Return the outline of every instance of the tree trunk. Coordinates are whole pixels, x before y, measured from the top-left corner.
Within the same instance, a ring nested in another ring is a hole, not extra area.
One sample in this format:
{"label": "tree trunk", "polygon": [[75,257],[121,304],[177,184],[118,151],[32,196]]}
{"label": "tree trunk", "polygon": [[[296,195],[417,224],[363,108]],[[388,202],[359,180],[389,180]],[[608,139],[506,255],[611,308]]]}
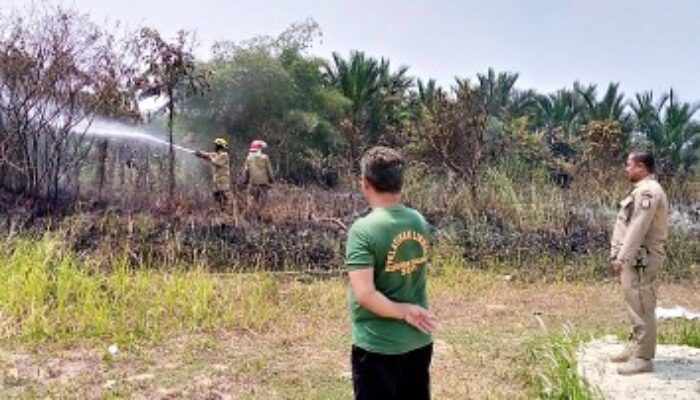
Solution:
{"label": "tree trunk", "polygon": [[168,192],[169,198],[168,203],[170,208],[172,209],[174,205],[175,187],[175,156],[173,142],[174,118],[174,107],[173,89],[169,87],[168,93],[169,101],[168,110],[169,108],[168,123],[169,160],[168,173]]}
{"label": "tree trunk", "polygon": [[98,200],[102,201],[103,197],[103,193],[104,187],[106,183],[106,165],[108,149],[108,141],[104,140],[99,144],[98,165],[97,175],[98,181]]}

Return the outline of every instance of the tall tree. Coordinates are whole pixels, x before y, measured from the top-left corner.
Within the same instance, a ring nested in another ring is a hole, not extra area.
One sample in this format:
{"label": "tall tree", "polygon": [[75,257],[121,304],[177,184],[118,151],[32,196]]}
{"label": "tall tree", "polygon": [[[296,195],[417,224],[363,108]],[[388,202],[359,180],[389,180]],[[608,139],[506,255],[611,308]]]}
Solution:
{"label": "tall tree", "polygon": [[583,122],[581,112],[577,102],[576,93],[563,89],[552,94],[546,95],[537,95],[533,102],[533,121],[535,125],[535,129],[540,129],[545,131],[547,136],[551,138],[555,131],[559,131],[568,137],[575,136],[580,130]]}
{"label": "tall tree", "polygon": [[24,13],[0,10],[0,185],[36,199],[48,197],[54,205],[58,201],[59,184],[70,178],[84,164],[90,144],[84,132],[97,115],[132,119],[137,118],[130,89],[134,59],[124,55],[132,40],[131,34],[117,38],[103,27],[91,22],[88,17],[66,9],[44,5],[33,5]]}
{"label": "tall tree", "polygon": [[478,174],[482,159],[482,149],[484,141],[484,133],[488,119],[480,89],[472,85],[466,80],[458,79],[452,91],[452,96],[447,96],[440,94],[435,97],[433,107],[429,109],[430,117],[417,121],[408,132],[410,142],[409,151],[429,166],[443,170],[447,170],[456,180],[468,184],[474,201],[476,201],[476,193],[478,185]]}
{"label": "tall tree", "polygon": [[141,39],[140,46],[136,49],[147,67],[138,82],[141,89],[143,98],[153,96],[165,96],[167,100],[168,122],[169,159],[168,172],[168,184],[169,202],[172,207],[175,195],[175,154],[173,134],[177,97],[184,97],[193,93],[202,93],[208,86],[206,72],[197,69],[197,64],[193,55],[190,34],[184,31],[179,31],[176,38],[173,42],[167,42],[155,29],[143,28],[140,33]]}
{"label": "tall tree", "polygon": [[420,103],[424,107],[429,110],[432,110],[437,100],[445,95],[441,87],[439,87],[434,79],[430,79],[426,82],[418,78],[417,83],[417,92]]}
{"label": "tall tree", "polygon": [[662,173],[672,175],[678,172],[689,172],[698,161],[698,150],[700,146],[700,124],[694,118],[700,109],[700,105],[679,101],[674,91],[670,90],[669,94],[663,95],[656,103],[652,92],[637,94],[634,101],[630,105],[634,115],[634,126],[643,144],[649,145],[657,154],[660,158],[660,165]]}
{"label": "tall tree", "polygon": [[496,73],[493,68],[489,68],[486,74],[477,74],[478,86],[485,104],[485,108],[488,114],[502,119],[510,113],[515,97],[515,85],[519,77],[519,73],[503,72]]}
{"label": "tall tree", "polygon": [[281,178],[296,182],[318,179],[322,170],[340,155],[344,155],[345,144],[338,127],[339,121],[348,114],[350,102],[338,89],[325,83],[325,61],[305,53],[311,41],[320,35],[317,24],[311,20],[298,24],[294,24],[277,37],[262,36],[241,42],[219,42],[214,47],[214,59],[206,64],[206,68],[212,70],[211,89],[205,96],[190,97],[184,104],[184,121],[191,134],[185,140],[194,141],[199,145],[207,145],[213,136],[225,133],[230,137],[234,148],[246,145],[252,139],[263,138],[270,144],[269,151]]}
{"label": "tall tree", "polygon": [[587,87],[578,86],[576,90],[581,97],[582,101],[582,116],[587,122],[592,121],[615,121],[619,122],[622,128],[628,131],[631,127],[630,122],[630,116],[626,111],[627,102],[625,102],[624,95],[619,89],[619,83],[610,83],[607,88],[602,98],[598,101],[597,88],[594,84]]}
{"label": "tall tree", "polygon": [[352,105],[349,114],[340,127],[346,136],[349,146],[349,160],[355,165],[363,146],[375,144],[394,127],[400,124],[401,120],[409,116],[406,112],[408,89],[413,85],[413,79],[407,75],[408,68],[403,66],[392,72],[389,60],[383,59],[378,60],[367,56],[362,52],[353,51],[347,60],[337,53],[333,54],[332,62],[327,64],[325,70],[326,81],[329,85],[338,89],[340,93],[350,100]]}

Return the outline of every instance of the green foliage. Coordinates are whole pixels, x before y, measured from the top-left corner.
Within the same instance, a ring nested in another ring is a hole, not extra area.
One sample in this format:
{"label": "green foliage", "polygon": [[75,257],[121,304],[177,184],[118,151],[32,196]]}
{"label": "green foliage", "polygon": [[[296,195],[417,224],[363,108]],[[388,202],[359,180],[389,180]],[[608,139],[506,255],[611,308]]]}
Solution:
{"label": "green foliage", "polygon": [[536,95],[533,102],[533,116],[534,128],[544,130],[550,138],[557,132],[562,132],[566,140],[576,136],[580,130],[582,125],[582,111],[578,103],[577,93],[564,89],[555,93],[546,95]]}
{"label": "green foliage", "polygon": [[[673,90],[656,101],[652,93],[640,93],[629,102],[617,82],[600,85],[574,82],[572,86],[550,93],[518,89],[519,72],[487,70],[472,79],[459,79],[449,88],[441,88],[435,80],[410,77],[409,67],[380,56],[374,57],[356,49],[344,57],[335,52],[329,60],[313,56],[307,52],[322,35],[319,25],[312,18],[292,25],[278,36],[258,36],[242,41],[222,40],[213,46],[214,57],[205,63],[196,60],[189,35],[181,31],[173,42],[166,42],[157,30],[144,29],[122,46],[112,46],[113,36],[90,22],[88,17],[57,13],[55,24],[70,31],[89,25],[100,42],[106,39],[105,54],[95,58],[96,66],[80,74],[89,87],[70,99],[93,99],[85,93],[94,93],[99,107],[89,113],[138,117],[131,109],[138,98],[158,94],[168,97],[168,126],[172,129],[175,122],[183,129],[176,141],[202,148],[210,148],[213,137],[228,136],[235,165],[240,165],[247,145],[252,139],[266,139],[278,175],[284,180],[300,183],[318,182],[347,173],[356,172],[357,161],[367,147],[382,144],[415,150],[415,154],[430,154],[428,166],[467,176],[495,165],[502,154],[529,156],[533,167],[553,170],[567,182],[591,161],[591,152],[615,164],[631,144],[650,147],[658,156],[662,175],[685,177],[700,173],[700,124],[697,120],[698,105],[679,101]],[[12,83],[27,80],[26,65],[46,65],[42,62],[30,62],[22,51],[37,50],[31,57],[45,57],[42,23],[18,23],[8,15],[0,22],[36,41],[15,52],[16,41],[6,40],[0,75],[6,77],[8,88],[30,86],[36,82]],[[459,112],[475,116],[481,108],[487,116],[482,148],[464,146],[454,149],[441,142],[426,140],[442,125],[440,137],[464,137],[465,129],[458,116],[451,125],[435,119],[441,112],[460,102],[458,94],[468,88],[478,94],[479,100]],[[67,85],[70,74],[50,73],[50,80],[41,83],[40,98],[52,98]],[[4,151],[3,177],[9,177],[21,162],[22,139]],[[611,142],[590,134],[606,131],[615,132],[614,151],[600,151]],[[459,166],[453,160],[463,153],[472,153],[475,165]],[[0,123],[10,121],[11,104],[0,104]],[[45,175],[56,181],[70,170],[60,168]],[[174,191],[174,152],[170,156],[170,190]],[[85,45],[84,38],[73,37],[68,45]],[[24,102],[17,95],[19,109],[34,102]],[[193,90],[205,96],[187,97]],[[65,160],[67,155],[55,154],[56,160]],[[58,182],[51,190],[59,192]],[[178,120],[172,121],[177,110]]]}
{"label": "green foliage", "polygon": [[526,228],[531,230],[544,229],[555,226],[565,220],[566,212],[564,200],[560,191],[547,182],[547,175],[543,171],[533,170],[530,182],[516,181],[503,169],[491,168],[485,171],[483,187],[489,189],[482,194],[487,198],[481,201],[489,206],[490,211],[519,228]]}
{"label": "green foliage", "polygon": [[336,89],[350,101],[351,106],[340,126],[348,145],[347,162],[354,167],[364,149],[377,143],[395,144],[397,140],[396,131],[409,116],[408,90],[413,84],[413,79],[407,75],[408,67],[402,66],[392,72],[389,59],[377,59],[367,56],[364,52],[353,51],[347,59],[334,52],[332,62],[325,64],[325,84]]}
{"label": "green foliage", "polygon": [[541,341],[531,344],[531,351],[532,363],[536,370],[534,376],[536,383],[537,397],[541,399],[572,400],[586,400],[600,398],[599,394],[595,393],[578,375],[576,358],[578,349],[586,339],[583,335],[568,327],[562,333],[546,337]]}
{"label": "green foliage", "polygon": [[626,113],[625,108],[624,93],[619,92],[619,83],[610,83],[607,88],[601,100],[597,100],[597,89],[596,85],[590,85],[585,88],[578,86],[577,91],[582,99],[583,115],[587,121],[603,120],[619,122],[623,127],[625,132],[629,132],[629,125],[630,115]]}
{"label": "green foliage", "polygon": [[478,84],[483,98],[486,111],[490,116],[494,116],[503,119],[518,113],[523,105],[521,99],[523,98],[517,95],[515,85],[519,77],[518,73],[503,72],[497,73],[490,67],[486,74],[477,74]]}
{"label": "green foliage", "polygon": [[700,243],[694,233],[672,232],[668,239],[666,246],[668,257],[664,265],[664,274],[666,278],[672,281],[687,281],[692,279],[700,266],[698,262],[700,259]]}
{"label": "green foliage", "polygon": [[431,79],[426,82],[418,78],[417,83],[417,98],[421,107],[423,108],[421,116],[428,117],[430,112],[434,111],[434,105],[440,98],[444,98],[446,95],[441,87],[439,87],[434,79]]}
{"label": "green foliage", "polygon": [[302,52],[320,31],[312,20],[293,26],[276,38],[262,37],[242,43],[220,42],[215,47],[215,59],[202,66],[213,71],[211,90],[205,97],[191,99],[185,106],[185,123],[192,134],[187,139],[197,142],[201,146],[207,146],[213,136],[225,133],[237,144],[234,148],[245,147],[253,138],[264,138],[270,145],[270,154],[280,167],[282,177],[302,182],[316,177],[322,167],[316,164],[326,165],[343,146],[343,140],[337,127],[337,122],[350,108],[351,102],[337,90],[324,84],[322,69],[324,61],[314,57],[307,56]]}
{"label": "green foliage", "polygon": [[[427,140],[440,105],[457,101],[433,79],[423,80],[410,77],[406,65],[394,69],[389,59],[372,57],[361,51],[353,51],[346,58],[335,52],[328,61],[304,53],[322,33],[313,19],[294,25],[277,37],[261,36],[240,43],[225,41],[214,45],[215,60],[200,66],[214,72],[209,96],[187,100],[184,119],[191,133],[187,139],[207,147],[213,134],[227,133],[240,147],[256,137],[265,138],[283,177],[299,182],[319,181],[325,172],[351,169],[366,148],[378,144],[409,147],[419,153],[430,153],[436,142]],[[577,174],[582,166],[595,162],[593,154],[614,164],[633,144],[649,146],[659,155],[663,171],[668,174],[696,172],[700,148],[700,125],[693,119],[699,109],[687,103],[679,103],[672,92],[655,104],[652,94],[636,94],[636,102],[628,102],[618,83],[608,83],[603,92],[594,84],[585,85],[575,82],[572,87],[549,93],[518,90],[518,72],[500,72],[490,68],[484,73],[477,73],[475,83],[459,79],[451,89],[456,93],[462,88],[471,87],[480,93],[481,104],[489,119],[484,134],[484,157],[478,157],[478,163],[492,165],[506,152],[530,156],[533,166],[550,168],[568,176]],[[430,158],[437,168],[455,169],[443,156]]]}
{"label": "green foliage", "polygon": [[124,343],[155,339],[171,331],[196,331],[227,327],[231,328],[262,329],[279,315],[280,310],[272,299],[277,293],[277,282],[268,275],[260,274],[248,276],[239,275],[218,282],[201,268],[187,271],[159,272],[149,269],[132,270],[126,261],[115,264],[111,273],[93,270],[88,263],[76,259],[72,254],[63,252],[56,240],[48,236],[39,242],[23,241],[16,243],[13,250],[0,255],[0,278],[6,284],[0,294],[0,311],[10,322],[0,333],[2,337],[18,337],[28,341],[74,340],[88,338],[113,340]]}
{"label": "green foliage", "polygon": [[656,103],[652,92],[637,94],[634,100],[630,105],[634,115],[635,130],[640,133],[636,140],[642,145],[649,147],[657,154],[661,173],[671,175],[681,172],[689,173],[700,158],[698,152],[700,148],[700,123],[694,119],[700,109],[700,105],[680,102],[672,89],[668,94],[664,94]]}
{"label": "green foliage", "polygon": [[691,346],[690,347],[700,348],[700,322],[696,321],[688,321],[682,320],[677,322],[675,321],[661,324],[659,328],[659,336],[658,340],[660,343]]}

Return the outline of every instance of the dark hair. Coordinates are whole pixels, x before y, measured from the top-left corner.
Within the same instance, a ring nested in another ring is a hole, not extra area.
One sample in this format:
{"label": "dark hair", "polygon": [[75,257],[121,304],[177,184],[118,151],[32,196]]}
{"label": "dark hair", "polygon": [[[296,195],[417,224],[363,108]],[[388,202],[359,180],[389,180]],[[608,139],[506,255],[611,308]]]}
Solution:
{"label": "dark hair", "polygon": [[398,151],[391,148],[380,146],[369,149],[363,156],[361,162],[361,174],[378,192],[396,193],[400,192],[403,184],[404,160],[402,156]]}
{"label": "dark hair", "polygon": [[630,153],[635,162],[644,165],[648,172],[653,173],[655,172],[655,162],[653,154],[647,150],[635,150]]}
{"label": "dark hair", "polygon": [[215,152],[225,151],[227,150],[226,147],[223,146],[219,144],[215,144]]}

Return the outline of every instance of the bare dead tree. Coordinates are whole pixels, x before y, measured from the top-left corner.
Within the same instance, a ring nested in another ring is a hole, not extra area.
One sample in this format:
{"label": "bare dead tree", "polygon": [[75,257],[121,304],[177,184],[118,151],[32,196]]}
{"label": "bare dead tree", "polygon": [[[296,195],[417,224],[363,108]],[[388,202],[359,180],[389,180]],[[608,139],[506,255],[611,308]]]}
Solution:
{"label": "bare dead tree", "polygon": [[84,136],[84,129],[97,114],[133,118],[138,115],[133,107],[130,72],[136,71],[122,55],[129,39],[118,40],[102,27],[90,22],[87,16],[57,7],[38,5],[22,13],[15,11],[0,14],[0,172],[0,185],[35,198],[45,198],[55,203],[58,198],[61,182],[70,181],[81,163],[86,160],[91,141]]}
{"label": "bare dead tree", "polygon": [[142,97],[161,96],[167,97],[169,154],[168,169],[168,185],[169,203],[172,208],[175,194],[175,151],[173,144],[174,121],[178,97],[184,97],[195,93],[202,94],[208,87],[208,74],[198,68],[192,49],[191,35],[185,31],[179,31],[177,36],[173,42],[168,42],[154,29],[145,28],[140,31],[140,43],[137,49],[141,60],[146,67],[137,82]]}
{"label": "bare dead tree", "polygon": [[438,94],[429,111],[429,117],[408,129],[408,134],[411,144],[409,150],[428,165],[432,167],[447,170],[449,174],[459,181],[467,183],[470,188],[472,199],[477,200],[478,173],[482,158],[483,135],[486,128],[487,116],[479,90],[470,86],[467,81],[458,81],[458,86],[454,88],[454,97],[450,97],[443,93]]}
{"label": "bare dead tree", "polygon": [[108,140],[101,140],[98,146],[99,150],[98,152],[97,169],[96,179],[97,177],[98,193],[98,200],[102,200],[103,193],[104,189],[107,179],[107,169],[108,147]]}

